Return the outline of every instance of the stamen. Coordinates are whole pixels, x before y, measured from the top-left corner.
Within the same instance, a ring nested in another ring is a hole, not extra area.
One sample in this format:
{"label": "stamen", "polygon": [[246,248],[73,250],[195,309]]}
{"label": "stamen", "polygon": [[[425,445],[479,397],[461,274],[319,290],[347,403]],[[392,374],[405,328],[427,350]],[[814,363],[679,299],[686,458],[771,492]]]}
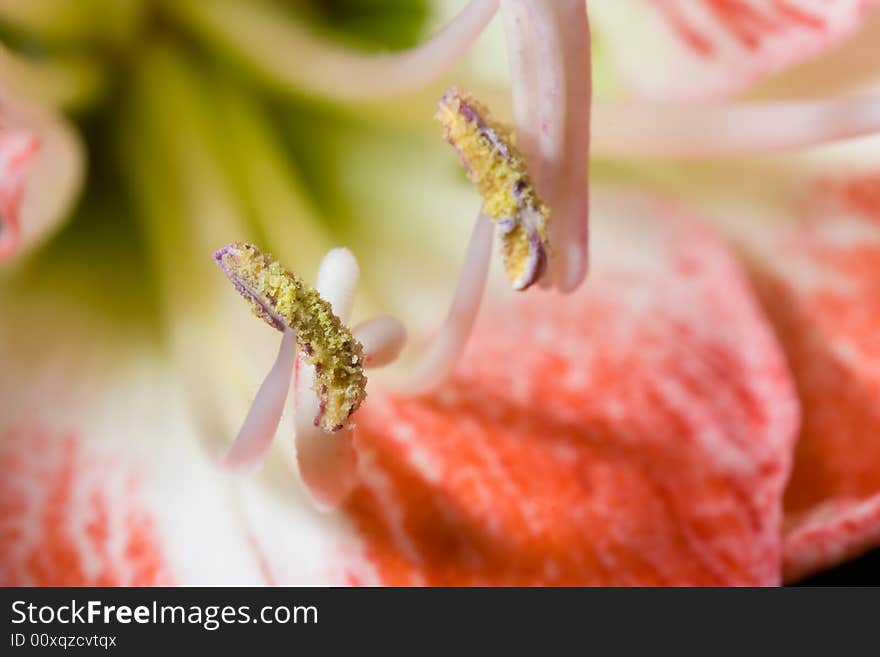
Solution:
{"label": "stamen", "polygon": [[549,229],[554,253],[542,286],[557,286],[563,291],[571,291],[577,288],[586,276],[588,247],[588,189],[589,109],[591,98],[589,25],[584,0],[503,0],[502,7],[506,20],[508,43],[511,53],[511,74],[518,141],[525,144],[530,170],[538,172],[536,183],[538,191],[553,209],[554,220]]}
{"label": "stamen", "polygon": [[247,244],[233,244],[217,251],[214,257],[220,267],[242,295],[250,304],[255,315],[282,332],[287,326],[295,331],[297,342],[306,362],[315,368],[315,381],[312,388],[320,400],[314,422],[328,432],[338,431],[347,426],[350,417],[366,397],[362,347],[333,311],[331,305],[314,290],[305,285],[301,279],[284,268],[270,256]]}
{"label": "stamen", "polygon": [[[524,0],[533,26],[529,47],[535,52],[537,86],[531,92],[537,96],[538,104],[537,124],[538,128],[538,151],[541,175],[536,182],[542,194],[554,208],[559,208],[561,179],[564,169],[566,90],[564,77],[565,63],[560,29],[557,20],[555,3],[560,0]],[[554,247],[558,248],[566,239],[564,220],[554,216],[554,224],[551,228]],[[555,284],[558,265],[554,261],[548,281]]]}
{"label": "stamen", "polygon": [[297,393],[295,423],[297,464],[300,476],[313,503],[320,511],[329,511],[335,509],[345,500],[358,482],[357,457],[353,444],[353,429],[347,428],[328,434],[315,427],[309,418],[317,410],[318,402],[313,395],[305,394],[306,390],[305,382],[301,380],[297,387]]}
{"label": "stamen", "polygon": [[230,469],[249,471],[261,464],[270,447],[280,422],[285,402],[287,398],[296,357],[296,340],[294,332],[290,328],[285,328],[279,352],[275,362],[259,389],[238,435],[223,460],[223,464]]}
{"label": "stamen", "polygon": [[587,275],[589,255],[589,181],[590,115],[592,99],[591,62],[591,40],[586,4],[583,0],[556,0],[553,4],[558,14],[557,18],[564,50],[563,66],[565,90],[563,120],[564,149],[560,165],[560,181],[558,209],[554,216],[561,218],[558,233],[551,233],[551,240],[558,239],[555,259],[559,264],[555,278],[561,291],[572,292],[579,287]]}
{"label": "stamen", "polygon": [[218,0],[208,3],[197,0],[175,0],[164,3],[166,11],[199,32],[208,40],[230,50],[270,81],[296,91],[336,100],[369,100],[409,93],[428,84],[452,67],[482,32],[497,10],[499,0],[473,0],[440,32],[427,42],[404,52],[392,54],[360,54],[335,46],[272,8],[269,4],[252,0]]}
{"label": "stamen", "polygon": [[540,124],[538,120],[539,96],[535,91],[538,87],[535,53],[531,45],[535,42],[536,38],[532,31],[534,22],[530,19],[524,3],[520,0],[501,0],[501,12],[505,22],[505,29],[509,62],[515,126],[516,143],[526,160],[529,169],[539,187],[541,178],[540,153],[538,145]]}
{"label": "stamen", "polygon": [[448,377],[463,352],[480,307],[487,279],[492,246],[492,224],[486,215],[481,213],[475,223],[454,297],[446,318],[430,345],[413,368],[413,373],[398,389],[401,393],[414,395],[423,394],[437,387]]}
{"label": "stamen", "polygon": [[594,111],[594,154],[608,157],[696,158],[752,155],[820,145],[837,141],[880,133],[880,95],[873,95],[828,100],[722,103],[653,103],[597,102]]}
{"label": "stamen", "polygon": [[[311,419],[319,410],[318,400],[312,395],[307,394],[315,375],[314,368],[306,366],[297,370],[295,425],[297,463],[300,476],[315,506],[322,511],[332,510],[342,503],[357,483],[357,457],[353,444],[353,429],[349,427],[329,434],[320,430]],[[359,278],[359,269],[353,254],[346,249],[334,249],[325,256],[320,265],[316,285],[318,293],[331,304],[333,312],[344,322],[348,319]]]}
{"label": "stamen", "polygon": [[484,199],[483,212],[497,223],[502,242],[502,253],[505,269],[514,289],[523,290],[535,283],[546,270],[548,251],[547,229],[550,211],[538,197],[528,173],[525,161],[515,148],[508,128],[492,120],[486,109],[474,99],[453,88],[447,91],[440,100],[436,117],[443,125],[447,141],[456,148],[468,171],[468,176],[477,186]]}

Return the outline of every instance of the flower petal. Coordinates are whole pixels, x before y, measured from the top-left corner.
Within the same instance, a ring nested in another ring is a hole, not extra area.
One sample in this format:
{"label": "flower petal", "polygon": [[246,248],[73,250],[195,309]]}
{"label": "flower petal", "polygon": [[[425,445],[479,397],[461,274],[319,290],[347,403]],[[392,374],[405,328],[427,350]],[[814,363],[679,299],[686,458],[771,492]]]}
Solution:
{"label": "flower petal", "polygon": [[58,228],[78,194],[84,172],[84,155],[80,142],[70,126],[60,117],[42,108],[13,96],[0,85],[0,128],[4,132],[0,192],[0,264],[35,246]]}
{"label": "flower petal", "polygon": [[40,148],[40,142],[36,136],[28,132],[12,130],[3,130],[0,134],[0,259],[5,257],[17,250],[20,239],[19,215],[31,162]]}
{"label": "flower petal", "polygon": [[145,508],[139,493],[139,482],[129,471],[121,474],[112,462],[98,462],[85,457],[78,437],[74,434],[53,436],[40,428],[20,426],[8,429],[2,436],[0,459],[4,474],[0,492],[0,584],[7,586],[134,586],[168,585],[172,582],[162,547],[156,533],[155,519]]}
{"label": "flower petal", "polygon": [[795,579],[880,544],[880,376],[880,297],[880,174],[864,175],[821,183],[805,204],[808,217],[777,237],[775,257],[764,261],[760,279],[765,305],[783,341],[797,385],[804,412],[802,432],[796,449],[794,470],[785,498],[786,525],[785,578]]}
{"label": "flower petal", "polygon": [[810,513],[801,515],[789,526],[784,538],[784,577],[786,581],[795,581],[830,565],[837,564],[858,556],[880,544],[880,495],[874,495],[862,501],[847,501],[819,506]]}
{"label": "flower petal", "polygon": [[602,0],[590,3],[591,16],[602,32],[626,84],[636,95],[653,98],[709,98],[737,93],[758,81],[818,55],[850,37],[860,25],[865,13],[875,4],[872,0],[654,0]]}
{"label": "flower petal", "polygon": [[595,200],[596,250],[592,282],[572,298],[541,292],[497,303],[478,325],[469,350],[452,382],[433,395],[413,400],[374,391],[360,414],[356,439],[363,483],[347,505],[382,581],[387,584],[771,584],[779,583],[781,500],[797,418],[796,401],[782,355],[737,265],[708,231],[682,218],[680,210],[653,198],[607,196]]}
{"label": "flower petal", "polygon": [[[20,334],[14,341],[0,324],[0,356],[18,376],[0,381],[0,502],[0,581],[4,584],[89,585],[168,585],[343,584],[348,576],[371,582],[368,568],[358,553],[357,538],[348,527],[311,509],[283,461],[271,460],[256,479],[231,478],[216,467],[188,421],[184,406],[169,383],[172,373],[143,343],[121,344],[113,338],[114,326],[84,334],[70,329],[55,345]],[[39,322],[33,323],[30,333],[41,333]]]}

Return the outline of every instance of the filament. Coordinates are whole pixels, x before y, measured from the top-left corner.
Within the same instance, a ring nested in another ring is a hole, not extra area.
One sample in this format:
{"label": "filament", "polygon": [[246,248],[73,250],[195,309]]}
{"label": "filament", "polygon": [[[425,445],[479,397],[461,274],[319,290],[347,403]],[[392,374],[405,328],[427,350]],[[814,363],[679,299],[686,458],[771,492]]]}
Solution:
{"label": "filament", "polygon": [[426,393],[441,384],[449,375],[463,352],[479,311],[487,279],[493,239],[492,225],[489,219],[481,212],[475,223],[456,290],[447,315],[438,332],[412,369],[412,373],[398,389],[404,393],[413,395]]}
{"label": "filament", "polygon": [[363,54],[336,46],[287,18],[267,5],[249,0],[218,0],[208,3],[197,0],[175,0],[164,3],[167,11],[221,47],[232,51],[270,81],[288,89],[324,98],[344,101],[377,99],[408,93],[423,87],[452,67],[481,33],[497,10],[499,0],[472,0],[443,30],[427,41],[409,50],[392,54]]}
{"label": "filament", "polygon": [[593,153],[599,156],[629,158],[666,158],[689,159],[753,155],[801,148],[880,133],[880,95],[870,95],[824,100],[721,103],[597,102],[594,109],[594,126]]}

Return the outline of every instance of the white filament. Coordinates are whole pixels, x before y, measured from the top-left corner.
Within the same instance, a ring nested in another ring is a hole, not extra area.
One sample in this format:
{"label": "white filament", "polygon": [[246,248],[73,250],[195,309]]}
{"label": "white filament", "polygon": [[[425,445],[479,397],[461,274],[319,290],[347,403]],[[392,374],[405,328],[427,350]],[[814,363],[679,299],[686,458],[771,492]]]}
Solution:
{"label": "white filament", "polygon": [[538,103],[539,95],[534,92],[538,86],[534,49],[530,47],[535,40],[533,21],[529,19],[525,4],[520,0],[501,0],[501,12],[504,20],[509,62],[517,147],[525,158],[533,179],[537,180],[540,173]]}
{"label": "white filament", "polygon": [[585,5],[582,0],[503,0],[501,5],[507,31],[517,143],[521,147],[538,192],[551,209],[550,237],[553,253],[541,283],[542,287],[556,287],[566,292],[575,290],[586,276],[587,258],[589,110],[591,100],[590,39]]}
{"label": "white filament", "polygon": [[284,332],[276,361],[258,390],[240,431],[221,463],[231,470],[250,472],[259,467],[266,457],[280,422],[285,402],[287,398],[296,357],[296,343],[294,331],[288,327]]}
{"label": "white filament", "polygon": [[424,43],[409,50],[391,54],[363,54],[337,46],[300,25],[252,0],[215,0],[209,3],[198,0],[179,0],[167,3],[169,10],[208,38],[229,49],[275,83],[296,91],[334,100],[368,100],[408,93],[424,86],[450,69],[480,34],[497,11],[498,0],[473,0],[440,32]]}
{"label": "white filament", "polygon": [[398,391],[407,394],[423,394],[437,387],[449,376],[463,352],[479,311],[487,279],[493,239],[493,230],[490,220],[481,212],[476,220],[454,297],[444,323],[413,369],[412,373]]}
{"label": "white filament", "polygon": [[880,94],[824,100],[741,102],[724,103],[596,102],[593,109],[593,153],[600,156],[629,158],[665,158],[692,159],[728,156],[744,156],[812,146],[857,137],[880,133]]}
{"label": "white filament", "polygon": [[561,292],[571,292],[577,289],[586,278],[588,263],[589,211],[589,181],[590,115],[592,96],[590,31],[585,3],[581,0],[559,0],[554,4],[558,13],[557,18],[562,41],[565,45],[564,80],[566,87],[564,121],[564,147],[560,175],[560,187],[558,193],[562,241],[557,243],[557,267],[556,280]]}

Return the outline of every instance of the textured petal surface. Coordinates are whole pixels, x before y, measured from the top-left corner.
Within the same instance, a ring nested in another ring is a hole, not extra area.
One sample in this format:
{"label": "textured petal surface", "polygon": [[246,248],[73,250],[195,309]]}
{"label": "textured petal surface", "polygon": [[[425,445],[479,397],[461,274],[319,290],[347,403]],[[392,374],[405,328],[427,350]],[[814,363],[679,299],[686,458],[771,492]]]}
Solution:
{"label": "textured petal surface", "polygon": [[19,215],[31,162],[39,149],[40,143],[36,136],[23,131],[0,129],[0,261],[17,249],[20,236]]}
{"label": "textured petal surface", "polygon": [[76,199],[83,181],[85,164],[83,147],[73,127],[62,117],[46,109],[14,96],[0,84],[0,186],[0,264],[40,243],[62,224]]}
{"label": "textured petal surface", "polygon": [[7,586],[135,586],[168,585],[171,581],[157,536],[154,521],[137,498],[138,483],[133,474],[110,463],[84,459],[76,435],[51,437],[36,427],[8,429],[3,437],[0,463],[4,476],[0,491],[0,584]]}
{"label": "textured petal surface", "polygon": [[785,346],[804,409],[803,428],[796,450],[794,471],[785,498],[787,533],[785,555],[785,577],[792,579],[833,564],[880,543],[880,333],[880,175],[862,176],[822,183],[806,205],[807,218],[780,238],[778,253],[764,273],[761,286],[766,306]]}
{"label": "textured petal surface", "polygon": [[860,555],[872,547],[880,544],[880,495],[874,495],[860,501],[831,502],[815,508],[812,513],[802,514],[789,526],[785,536],[784,551],[784,576],[786,581],[795,581],[830,565],[840,563]]}
{"label": "textured petal surface", "polygon": [[637,95],[654,98],[708,98],[735,93],[764,78],[816,56],[841,42],[855,32],[866,12],[872,8],[874,0],[596,0],[590,3],[591,16],[608,45],[626,84]]}
{"label": "textured petal surface", "polygon": [[215,464],[196,437],[171,374],[158,355],[139,342],[128,340],[123,348],[98,329],[86,335],[68,325],[64,336],[53,343],[40,333],[48,323],[38,321],[27,334],[12,330],[9,321],[0,324],[0,360],[17,374],[0,380],[0,584],[86,585],[177,584],[190,585],[341,584],[356,576],[358,581],[372,582],[371,570],[359,555],[357,535],[342,519],[314,512],[289,463],[273,458],[257,478],[233,478]]}
{"label": "textured petal surface", "polygon": [[453,381],[432,397],[403,399],[373,391],[358,420],[357,438],[363,483],[346,508],[356,522],[381,580],[388,584],[641,584],[778,584],[780,577],[781,501],[797,419],[795,396],[781,353],[738,268],[717,240],[674,208],[654,199],[613,196],[593,202],[597,224],[593,272],[586,290],[570,298],[542,292],[507,301],[496,294]]}

